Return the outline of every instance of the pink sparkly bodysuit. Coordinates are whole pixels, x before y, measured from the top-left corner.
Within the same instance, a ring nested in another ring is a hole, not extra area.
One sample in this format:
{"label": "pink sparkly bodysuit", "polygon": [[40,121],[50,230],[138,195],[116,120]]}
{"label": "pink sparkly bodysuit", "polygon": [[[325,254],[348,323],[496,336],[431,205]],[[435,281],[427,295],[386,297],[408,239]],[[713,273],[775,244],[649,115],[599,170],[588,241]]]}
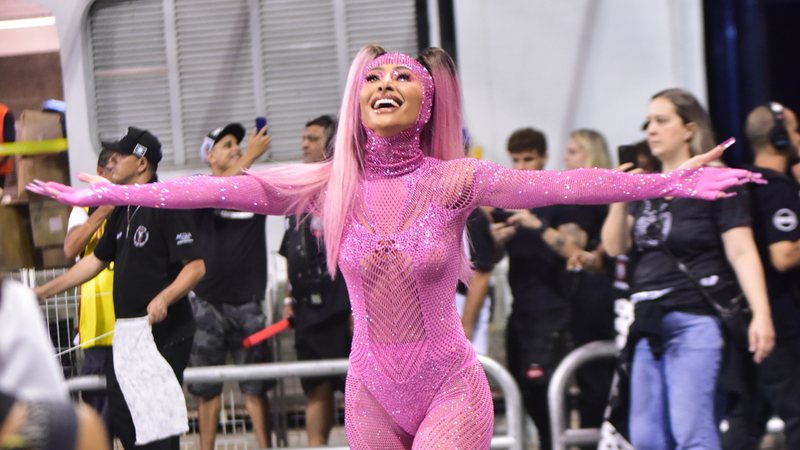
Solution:
{"label": "pink sparkly bodysuit", "polygon": [[[347,282],[354,320],[354,333],[346,391],[346,431],[352,449],[438,448],[449,449],[488,449],[493,430],[492,400],[486,377],[464,332],[454,303],[464,226],[469,213],[479,205],[518,209],[558,203],[596,204],[664,196],[703,197],[737,183],[721,175],[726,169],[701,169],[649,175],[635,175],[600,169],[581,169],[573,171],[516,171],[474,159],[441,160],[424,156],[420,146],[420,131],[430,115],[432,85],[428,82],[418,125],[388,139],[369,131],[364,166],[354,204],[344,226],[338,263]],[[198,176],[154,184],[129,186],[98,185],[78,192],[82,195],[58,197],[62,201],[84,204],[128,204],[172,208],[224,207],[274,215],[289,214],[289,199],[256,174],[232,177]],[[391,54],[377,59],[375,64],[400,60],[409,65],[416,63]]]}

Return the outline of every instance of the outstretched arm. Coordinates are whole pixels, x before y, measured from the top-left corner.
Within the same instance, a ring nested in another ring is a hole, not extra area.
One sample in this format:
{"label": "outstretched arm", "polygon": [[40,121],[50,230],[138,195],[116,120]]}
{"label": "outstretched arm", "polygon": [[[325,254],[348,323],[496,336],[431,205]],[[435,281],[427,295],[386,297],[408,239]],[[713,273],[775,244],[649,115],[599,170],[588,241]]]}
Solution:
{"label": "outstretched arm", "polygon": [[602,169],[580,169],[565,171],[524,171],[505,169],[491,163],[482,161],[476,162],[474,186],[478,189],[478,204],[507,208],[530,208],[554,204],[604,204],[662,197],[679,197],[712,200],[731,195],[725,192],[729,188],[751,182],[764,182],[759,174],[740,169],[703,166],[718,160],[726,149],[736,142],[732,137],[705,153],[690,158],[674,171],[655,174],[641,174]]}
{"label": "outstretched arm", "polygon": [[659,197],[686,197],[713,200],[727,195],[724,190],[749,182],[760,180],[760,175],[745,170],[714,167],[704,167],[693,169],[683,169],[661,174],[634,174],[604,169],[580,169],[564,171],[536,171],[507,169],[485,161],[477,161],[475,172],[478,204],[511,209],[532,208],[555,204],[602,204],[631,201]]}
{"label": "outstretched arm", "polygon": [[77,189],[54,182],[44,182],[37,180],[28,185],[27,189],[38,194],[50,197],[62,203],[79,206],[122,205],[139,205],[148,207],[176,209],[221,208],[254,212],[261,214],[284,215],[289,213],[292,199],[283,193],[260,182],[257,176],[246,175],[227,177],[218,177],[199,175],[161,182],[136,185],[116,185],[108,183],[98,184],[82,189]]}

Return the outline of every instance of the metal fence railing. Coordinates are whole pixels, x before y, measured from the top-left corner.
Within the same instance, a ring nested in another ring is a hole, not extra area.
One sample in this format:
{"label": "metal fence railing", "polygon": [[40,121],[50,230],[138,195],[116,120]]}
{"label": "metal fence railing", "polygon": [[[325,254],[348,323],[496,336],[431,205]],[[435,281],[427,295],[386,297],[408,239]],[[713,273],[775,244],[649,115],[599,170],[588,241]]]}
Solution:
{"label": "metal fence railing", "polygon": [[[346,359],[260,364],[237,366],[232,365],[188,368],[184,373],[184,383],[235,381],[262,379],[279,379],[298,376],[322,376],[344,374],[349,366]],[[524,450],[524,432],[522,402],[519,390],[511,375],[499,364],[490,358],[478,356],[490,379],[494,380],[501,388],[505,399],[507,428],[506,434],[492,437],[491,449]],[[73,392],[102,389],[106,386],[102,376],[83,376],[67,380],[69,389]],[[338,450],[347,449],[347,446],[330,446],[324,448]]]}
{"label": "metal fence railing", "polygon": [[570,352],[561,362],[553,374],[548,389],[548,405],[550,412],[551,431],[553,450],[564,450],[573,445],[596,445],[599,441],[601,431],[597,428],[567,429],[567,413],[566,394],[570,383],[577,369],[589,362],[599,359],[608,359],[616,357],[619,351],[614,341],[596,341],[584,345]]}

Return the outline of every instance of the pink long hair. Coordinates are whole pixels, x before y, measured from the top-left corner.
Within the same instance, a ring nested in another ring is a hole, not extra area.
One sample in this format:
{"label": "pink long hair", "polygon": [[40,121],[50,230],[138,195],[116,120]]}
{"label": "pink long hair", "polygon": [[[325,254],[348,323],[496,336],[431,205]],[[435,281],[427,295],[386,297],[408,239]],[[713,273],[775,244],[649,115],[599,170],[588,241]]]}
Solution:
{"label": "pink long hair", "polygon": [[[352,204],[364,164],[364,151],[366,136],[361,120],[359,97],[364,71],[370,62],[385,52],[381,46],[367,45],[358,52],[350,67],[340,110],[332,160],[313,164],[283,164],[260,171],[259,179],[293,198],[293,213],[298,214],[310,212],[320,217],[323,224],[328,269],[331,274],[335,273],[345,221],[351,212]],[[463,157],[460,87],[454,63],[448,54],[440,49],[432,48],[424,51],[418,60],[427,67],[434,81],[434,97],[431,119],[423,130],[421,138],[422,151],[425,155],[445,160]]]}

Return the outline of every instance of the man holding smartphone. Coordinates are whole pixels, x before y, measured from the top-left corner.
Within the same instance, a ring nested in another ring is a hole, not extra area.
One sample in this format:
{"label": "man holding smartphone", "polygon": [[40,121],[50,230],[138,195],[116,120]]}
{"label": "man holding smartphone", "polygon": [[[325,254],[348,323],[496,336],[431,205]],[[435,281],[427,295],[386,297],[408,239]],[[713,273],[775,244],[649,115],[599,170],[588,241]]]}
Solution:
{"label": "man holding smartphone", "polygon": [[[265,342],[246,350],[241,345],[243,338],[263,328],[266,322],[262,307],[265,296],[267,276],[267,254],[265,232],[266,216],[251,213],[220,209],[200,210],[199,233],[208,244],[205,248],[206,274],[194,290],[192,305],[197,327],[190,359],[190,366],[224,365],[229,351],[235,364],[271,362],[271,350]],[[245,128],[239,123],[231,123],[212,131],[205,137],[201,149],[201,156],[209,165],[214,176],[226,176],[239,175],[269,149],[271,139],[265,126],[252,131],[245,154],[240,153],[240,144],[245,134]],[[222,384],[190,384],[188,390],[198,397],[198,415],[201,446],[203,450],[213,450],[221,405]],[[270,442],[269,407],[266,391],[274,385],[274,381],[253,380],[240,383],[245,405],[253,424],[253,430],[260,448],[267,448]]]}

